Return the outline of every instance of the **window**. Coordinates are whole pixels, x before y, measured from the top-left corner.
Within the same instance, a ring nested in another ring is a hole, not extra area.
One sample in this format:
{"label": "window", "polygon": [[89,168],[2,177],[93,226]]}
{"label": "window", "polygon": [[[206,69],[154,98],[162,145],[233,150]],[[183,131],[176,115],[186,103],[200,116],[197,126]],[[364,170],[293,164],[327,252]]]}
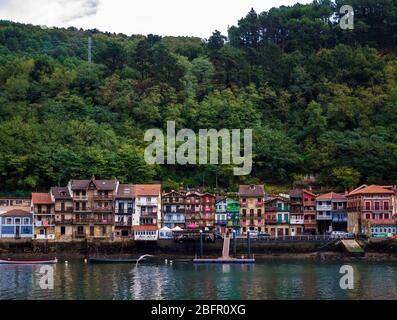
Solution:
{"label": "window", "polygon": [[21,219],[19,218],[15,218],[15,224],[20,224],[21,223]]}
{"label": "window", "polygon": [[384,204],[384,210],[389,210],[389,202],[384,202],[383,206]]}
{"label": "window", "polygon": [[260,209],[258,209],[258,217],[261,217],[262,215],[262,210]]}
{"label": "window", "polygon": [[24,225],[26,225],[30,224],[30,219],[28,218],[24,218]]}
{"label": "window", "polygon": [[380,203],[379,202],[375,202],[375,210],[379,210],[380,208]]}
{"label": "window", "polygon": [[66,234],[66,230],[64,226],[62,226],[61,229],[61,234],[62,236]]}
{"label": "window", "polygon": [[6,221],[7,226],[8,225],[12,225],[13,223],[12,222],[12,218],[7,218]]}
{"label": "window", "polygon": [[389,219],[389,214],[384,214],[384,219]]}
{"label": "window", "polygon": [[365,208],[366,210],[370,210],[370,202],[365,202]]}

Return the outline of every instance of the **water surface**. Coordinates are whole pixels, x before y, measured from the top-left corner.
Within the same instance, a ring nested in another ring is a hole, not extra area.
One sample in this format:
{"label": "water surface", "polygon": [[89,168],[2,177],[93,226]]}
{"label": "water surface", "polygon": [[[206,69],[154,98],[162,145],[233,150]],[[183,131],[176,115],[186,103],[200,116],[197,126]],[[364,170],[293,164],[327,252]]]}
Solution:
{"label": "water surface", "polygon": [[309,261],[311,262],[297,261],[290,262],[282,261],[273,261],[259,262],[254,266],[234,265],[195,265],[187,263],[176,263],[172,265],[160,263],[142,264],[138,266],[117,264],[103,265],[93,265],[78,261],[70,261],[68,265],[60,263],[54,267],[54,290],[44,290],[40,288],[40,266],[0,266],[0,299],[61,299],[128,300],[154,299],[159,300],[196,299],[200,300],[233,299],[253,300],[260,299],[397,299],[397,262],[361,262],[347,263],[354,268],[354,290],[342,290],[338,284],[342,275],[339,272],[341,266],[346,263]]}

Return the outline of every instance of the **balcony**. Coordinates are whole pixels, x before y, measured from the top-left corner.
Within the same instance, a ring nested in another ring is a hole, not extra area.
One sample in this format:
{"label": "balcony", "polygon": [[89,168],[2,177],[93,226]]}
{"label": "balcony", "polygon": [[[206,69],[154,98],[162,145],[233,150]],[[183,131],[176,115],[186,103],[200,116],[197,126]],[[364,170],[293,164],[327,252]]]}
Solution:
{"label": "balcony", "polygon": [[180,219],[168,218],[164,218],[164,223],[168,223],[183,224],[185,223],[185,219]]}
{"label": "balcony", "polygon": [[80,208],[75,208],[74,211],[76,213],[87,213],[91,212],[91,208],[86,208],[88,207],[84,208],[82,208],[78,207]]}
{"label": "balcony", "polygon": [[132,227],[132,221],[118,221],[113,224],[117,227]]}
{"label": "balcony", "polygon": [[396,224],[396,221],[394,219],[390,219],[390,218],[388,219],[363,219],[364,223],[366,221],[370,223],[372,225],[377,224],[375,225],[390,224]]}
{"label": "balcony", "polygon": [[88,196],[86,195],[74,195],[73,198],[74,201],[88,201]]}
{"label": "balcony", "polygon": [[223,226],[227,225],[227,221],[225,220],[216,220],[215,223],[217,225],[223,225]]}
{"label": "balcony", "polygon": [[110,195],[104,195],[96,194],[98,195],[94,195],[93,199],[96,201],[113,201],[113,197]]}
{"label": "balcony", "polygon": [[55,224],[58,225],[69,225],[74,224],[74,220],[72,219],[62,219],[64,220],[55,221]]}
{"label": "balcony", "polygon": [[48,221],[50,220],[44,220],[40,221],[35,221],[34,225],[36,226],[34,227],[42,227],[46,228],[49,227],[53,227],[55,226],[55,222],[54,220]]}
{"label": "balcony", "polygon": [[302,218],[291,218],[290,223],[292,225],[303,225],[304,223],[304,219]]}
{"label": "balcony", "polygon": [[332,220],[332,214],[318,213],[316,219],[317,217],[317,220],[325,221]]}
{"label": "balcony", "polygon": [[113,212],[113,208],[110,206],[106,207],[95,207],[93,208],[93,212]]}
{"label": "balcony", "polygon": [[132,209],[116,209],[115,212],[116,215],[131,215],[135,213],[136,212]]}
{"label": "balcony", "polygon": [[311,226],[318,224],[316,223],[318,222],[314,219],[310,219],[310,220],[308,219],[304,219],[304,225]]}
{"label": "balcony", "polygon": [[265,223],[271,225],[276,225],[278,222],[278,220],[273,218],[271,219],[267,219],[266,218]]}
{"label": "balcony", "polygon": [[210,208],[206,208],[205,207],[204,212],[211,212],[214,210]]}
{"label": "balcony", "polygon": [[81,219],[75,219],[74,222],[76,224],[93,224],[106,225],[113,224],[114,222],[114,220],[110,218],[105,219],[97,218],[85,218]]}
{"label": "balcony", "polygon": [[140,217],[143,218],[156,218],[158,217],[157,212],[153,212],[151,213],[141,213]]}
{"label": "balcony", "polygon": [[335,223],[346,223],[348,220],[347,215],[343,216],[333,216],[332,218],[332,222]]}
{"label": "balcony", "polygon": [[392,212],[393,208],[392,206],[386,207],[382,207],[382,206],[375,208],[374,206],[368,207],[363,206],[362,209],[364,211],[369,211],[375,213],[383,213],[383,212],[387,213]]}

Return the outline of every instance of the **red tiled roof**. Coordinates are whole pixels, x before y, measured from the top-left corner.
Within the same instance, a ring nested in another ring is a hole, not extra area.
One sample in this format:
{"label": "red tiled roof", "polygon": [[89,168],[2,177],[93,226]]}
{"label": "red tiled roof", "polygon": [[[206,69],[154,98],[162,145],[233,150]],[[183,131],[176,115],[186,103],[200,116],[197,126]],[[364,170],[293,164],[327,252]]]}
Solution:
{"label": "red tiled roof", "polygon": [[321,195],[316,198],[317,201],[326,200],[346,200],[346,197],[344,195],[333,192],[332,192],[325,194]]}
{"label": "red tiled roof", "polygon": [[156,231],[160,229],[156,226],[150,225],[146,225],[148,226],[135,226],[133,227],[133,231]]}
{"label": "red tiled roof", "polygon": [[392,186],[386,186],[373,185],[369,186],[364,186],[364,187],[353,190],[352,192],[347,195],[348,196],[363,194],[394,194],[395,192]]}
{"label": "red tiled roof", "polygon": [[50,193],[32,193],[32,203],[35,204],[53,204],[52,198]]}
{"label": "red tiled roof", "polygon": [[159,184],[155,184],[151,185],[135,185],[135,195],[138,196],[159,196],[161,193],[161,185]]}

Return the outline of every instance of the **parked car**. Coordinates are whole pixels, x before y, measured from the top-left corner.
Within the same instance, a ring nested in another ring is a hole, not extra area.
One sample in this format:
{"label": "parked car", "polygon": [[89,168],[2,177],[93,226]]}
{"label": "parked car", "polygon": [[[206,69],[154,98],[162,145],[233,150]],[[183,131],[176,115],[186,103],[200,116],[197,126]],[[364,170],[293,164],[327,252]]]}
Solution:
{"label": "parked car", "polygon": [[267,239],[271,237],[271,235],[267,233],[263,232],[259,232],[261,233],[258,233],[257,237],[260,239]]}
{"label": "parked car", "polygon": [[352,237],[352,234],[347,232],[341,231],[332,231],[331,234],[331,236],[337,238],[348,237]]}
{"label": "parked car", "polygon": [[256,230],[250,230],[249,232],[250,238],[258,238],[258,236],[259,232]]}

